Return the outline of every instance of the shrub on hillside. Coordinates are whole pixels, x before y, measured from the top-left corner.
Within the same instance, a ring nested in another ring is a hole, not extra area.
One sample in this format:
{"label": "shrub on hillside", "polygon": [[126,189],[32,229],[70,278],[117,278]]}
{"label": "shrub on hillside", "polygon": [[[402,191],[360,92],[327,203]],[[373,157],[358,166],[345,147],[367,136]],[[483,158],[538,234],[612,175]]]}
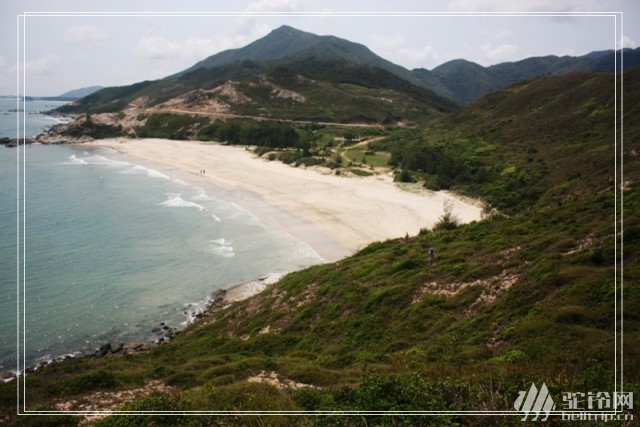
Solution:
{"label": "shrub on hillside", "polygon": [[453,205],[449,200],[444,203],[444,211],[432,229],[437,230],[451,230],[457,228],[460,224],[460,220],[452,213]]}

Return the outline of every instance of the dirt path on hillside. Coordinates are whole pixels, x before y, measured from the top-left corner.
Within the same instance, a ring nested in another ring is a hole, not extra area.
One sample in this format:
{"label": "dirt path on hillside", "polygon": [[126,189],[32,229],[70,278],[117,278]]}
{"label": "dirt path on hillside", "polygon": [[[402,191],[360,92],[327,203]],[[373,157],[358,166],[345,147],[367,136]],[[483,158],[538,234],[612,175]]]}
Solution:
{"label": "dirt path on hillside", "polygon": [[194,114],[219,119],[231,119],[235,118],[240,119],[251,119],[265,121],[273,121],[297,124],[313,124],[326,126],[345,127],[356,127],[379,128],[383,128],[383,125],[379,124],[355,123],[346,123],[324,122],[301,120],[282,119],[269,117],[246,115],[242,115],[230,113],[212,112],[197,111],[176,109],[158,109],[151,111],[158,112],[166,112],[184,114]]}

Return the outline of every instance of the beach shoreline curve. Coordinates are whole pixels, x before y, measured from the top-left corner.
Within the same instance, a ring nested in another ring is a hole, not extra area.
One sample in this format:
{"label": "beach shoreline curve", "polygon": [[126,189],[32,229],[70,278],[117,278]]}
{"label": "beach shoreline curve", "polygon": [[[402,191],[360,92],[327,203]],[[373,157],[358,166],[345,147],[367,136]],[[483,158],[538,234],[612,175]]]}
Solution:
{"label": "beach shoreline curve", "polygon": [[250,211],[257,206],[251,203],[251,197],[279,209],[288,215],[268,213],[269,219],[298,239],[307,243],[327,262],[336,261],[352,254],[371,243],[419,233],[421,229],[433,227],[443,214],[445,206],[450,206],[453,215],[463,224],[482,219],[483,203],[446,191],[436,192],[417,187],[410,191],[400,188],[389,175],[378,175],[367,177],[343,177],[263,159],[258,157],[245,147],[195,141],[156,139],[131,139],[118,137],[87,142],[78,145],[108,148],[167,170],[176,170],[191,174],[192,178],[204,184],[209,180],[230,189],[228,196],[236,203]]}

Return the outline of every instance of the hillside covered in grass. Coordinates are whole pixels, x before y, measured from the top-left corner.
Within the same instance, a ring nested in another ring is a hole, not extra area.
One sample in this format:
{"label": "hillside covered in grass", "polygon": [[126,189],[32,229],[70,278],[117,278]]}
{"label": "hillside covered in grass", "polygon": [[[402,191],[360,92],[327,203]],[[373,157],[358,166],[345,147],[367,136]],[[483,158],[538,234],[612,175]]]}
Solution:
{"label": "hillside covered in grass", "polygon": [[[374,243],[344,260],[292,273],[251,299],[212,312],[171,341],[145,354],[107,358],[87,358],[54,364],[26,377],[25,402],[30,410],[108,408],[124,390],[134,390],[120,411],[323,411],[324,416],[182,415],[113,416],[97,421],[95,425],[521,425],[520,416],[480,416],[464,412],[511,411],[519,391],[544,382],[558,404],[564,391],[611,391],[624,380],[624,390],[640,393],[640,287],[640,233],[638,181],[640,68],[624,73],[624,98],[615,96],[615,75],[578,74],[529,80],[488,96],[470,106],[417,129],[397,130],[376,142],[380,150],[389,150],[393,164],[432,188],[447,188],[484,198],[496,209],[485,220],[458,227],[453,217],[416,236]],[[441,416],[340,416],[333,411],[446,411]],[[16,381],[0,386],[0,404],[5,415],[15,410]],[[80,420],[66,414],[43,419],[50,425],[74,425]],[[28,425],[34,419],[9,417],[7,425]],[[427,255],[431,247],[436,251],[433,263]],[[624,360],[624,378],[618,367]]]}
{"label": "hillside covered in grass", "polygon": [[66,114],[90,113],[150,114],[158,111],[189,114],[217,115],[221,117],[238,116],[266,119],[337,123],[394,124],[400,122],[419,123],[457,108],[454,103],[379,68],[337,60],[306,60],[279,66],[267,66],[246,62],[210,69],[199,69],[183,76],[174,82],[161,81],[145,82],[125,87],[107,88],[83,98],[77,102],[60,107],[57,111]]}
{"label": "hillside covered in grass", "polygon": [[[616,75],[579,73],[557,77],[545,77],[527,81],[487,96],[478,102],[419,128],[407,130],[380,142],[376,148],[390,150],[392,164],[413,174],[413,179],[426,181],[427,187],[434,189],[450,189],[483,197],[495,208],[507,214],[528,212],[579,199],[594,192],[610,190],[615,178],[616,165],[621,167],[623,159],[630,168],[629,174],[635,173],[634,146],[636,139],[637,96],[633,90],[637,85],[639,67],[625,73],[625,92],[624,117],[622,107],[615,104]],[[621,152],[615,137],[621,137],[620,125],[624,118],[625,152]]]}

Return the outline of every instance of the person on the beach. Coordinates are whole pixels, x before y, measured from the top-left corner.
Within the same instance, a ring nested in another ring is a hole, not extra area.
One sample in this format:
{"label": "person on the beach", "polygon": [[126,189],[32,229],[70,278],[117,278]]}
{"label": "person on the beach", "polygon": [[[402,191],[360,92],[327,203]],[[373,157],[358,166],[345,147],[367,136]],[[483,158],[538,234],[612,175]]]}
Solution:
{"label": "person on the beach", "polygon": [[430,267],[433,263],[435,257],[435,253],[433,248],[432,246],[429,250],[428,254],[429,262]]}

